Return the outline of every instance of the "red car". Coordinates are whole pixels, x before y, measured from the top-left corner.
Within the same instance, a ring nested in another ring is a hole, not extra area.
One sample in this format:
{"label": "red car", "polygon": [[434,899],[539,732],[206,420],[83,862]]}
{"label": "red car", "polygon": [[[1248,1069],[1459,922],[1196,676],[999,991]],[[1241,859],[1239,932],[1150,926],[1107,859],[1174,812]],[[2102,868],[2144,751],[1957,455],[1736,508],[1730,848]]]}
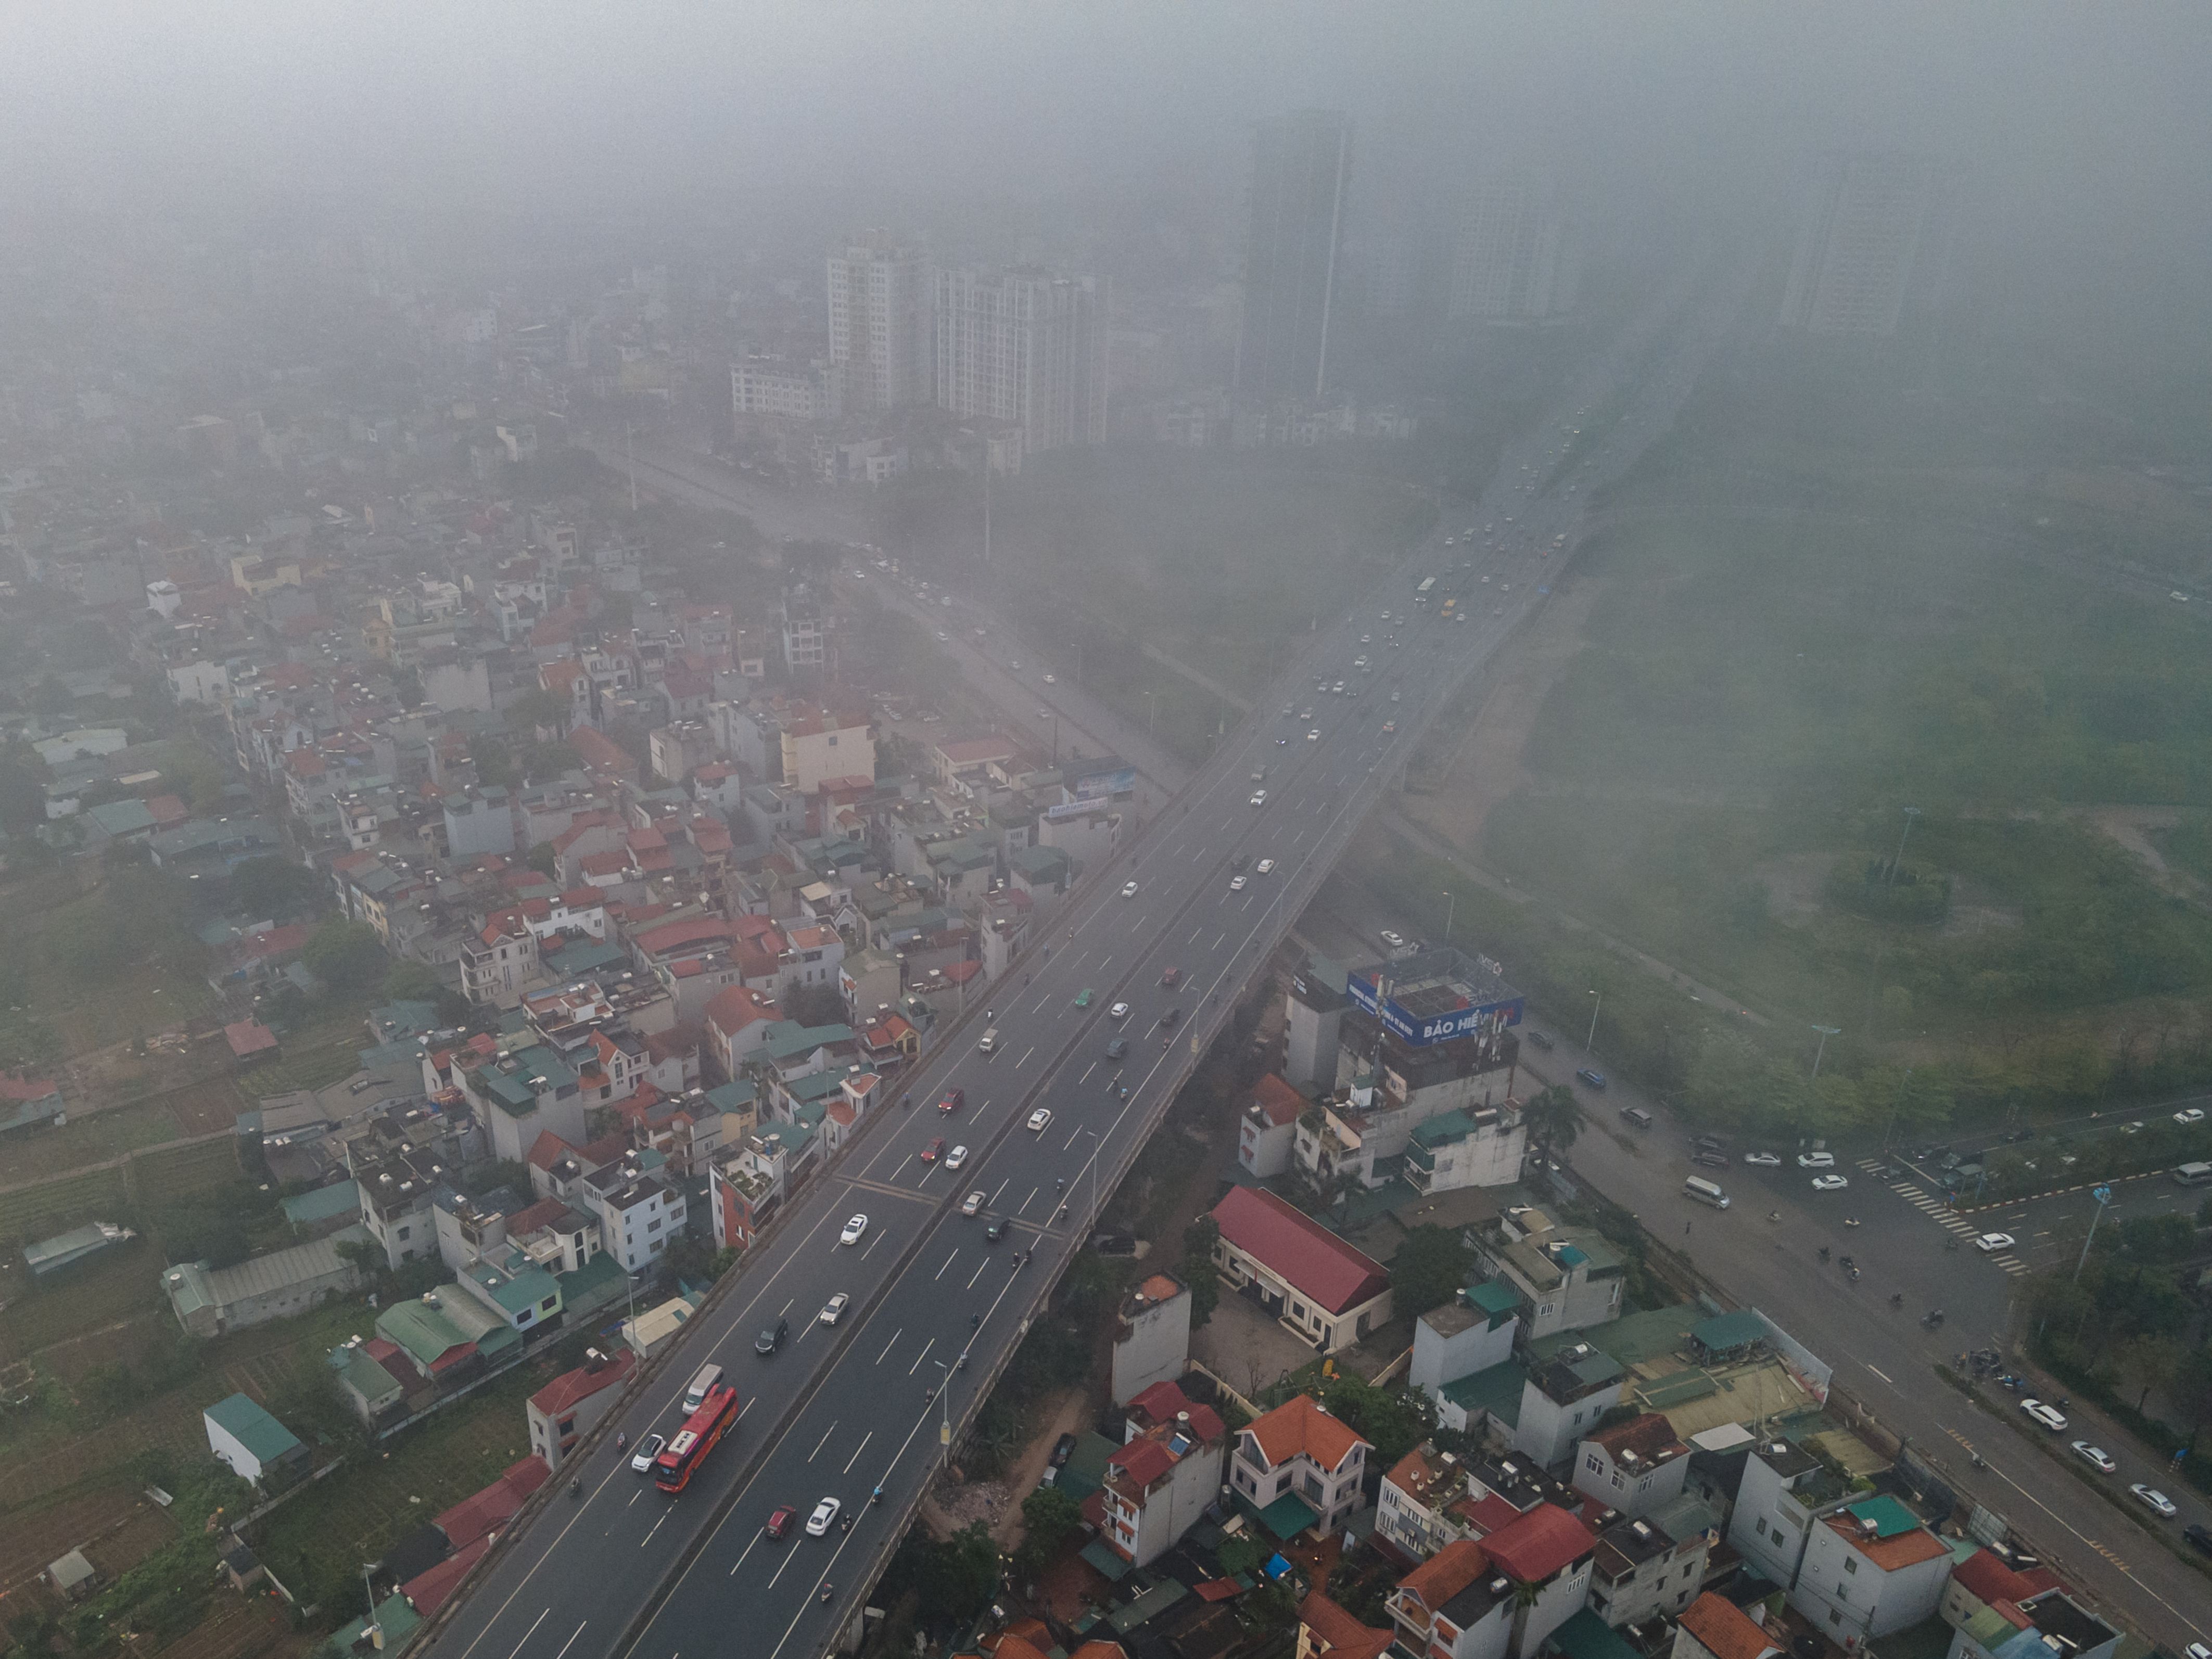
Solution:
{"label": "red car", "polygon": [[945,1148],[945,1141],[942,1136],[932,1139],[923,1150],[921,1155],[923,1161],[936,1162]]}
{"label": "red car", "polygon": [[964,1105],[964,1090],[955,1088],[947,1092],[940,1100],[938,1108],[941,1113],[951,1114],[958,1110]]}
{"label": "red car", "polygon": [[1172,965],[1165,970],[1159,983],[1164,987],[1171,988],[1179,984],[1182,975],[1181,968]]}
{"label": "red car", "polygon": [[777,1508],[773,1511],[764,1528],[766,1536],[772,1540],[781,1540],[797,1517],[797,1511],[793,1506],[784,1505]]}

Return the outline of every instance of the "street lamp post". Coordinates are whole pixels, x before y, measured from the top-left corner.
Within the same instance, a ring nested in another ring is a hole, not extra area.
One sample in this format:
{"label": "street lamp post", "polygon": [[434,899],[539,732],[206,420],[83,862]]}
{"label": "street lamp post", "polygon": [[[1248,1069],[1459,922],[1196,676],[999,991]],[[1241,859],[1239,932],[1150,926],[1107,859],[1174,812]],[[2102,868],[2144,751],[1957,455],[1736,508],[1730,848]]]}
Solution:
{"label": "street lamp post", "polygon": [[1602,1002],[1601,993],[1594,988],[1587,993],[1595,999],[1592,1014],[1585,1042],[1586,1057],[1594,1057],[1594,1045],[1595,1030]]}
{"label": "street lamp post", "polygon": [[942,1360],[932,1360],[945,1375],[939,1394],[940,1407],[940,1441],[941,1462],[949,1467],[951,1440],[949,1423],[949,1396],[953,1369]]}
{"label": "street lamp post", "polygon": [[1916,806],[1906,806],[1902,809],[1905,818],[1905,829],[1901,834],[1899,849],[1891,866],[1886,886],[1893,884],[1913,823],[1923,810]]}
{"label": "street lamp post", "polygon": [[2093,1189],[2092,1194],[2098,1207],[2093,1213],[2092,1222],[2070,1282],[2078,1282],[2079,1275],[2084,1265],[2099,1222],[2112,1198],[2112,1189],[2109,1185],[2101,1185]]}
{"label": "street lamp post", "polygon": [[377,1613],[371,1577],[374,1564],[363,1564],[362,1571],[369,1628],[373,1648],[380,1651],[385,1647],[385,1638]]}
{"label": "street lamp post", "polygon": [[1449,943],[1451,937],[1454,918],[1455,912],[1455,896],[1450,890],[1444,890],[1443,895],[1448,901],[1447,920],[1444,933],[1445,943]]}
{"label": "street lamp post", "polygon": [[1816,1048],[1816,1060],[1811,1076],[1816,1079],[1819,1073],[1821,1059],[1824,1054],[1826,1041],[1832,1036],[1839,1035],[1841,1028],[1816,1024],[1811,1027],[1820,1035],[1820,1043]]}

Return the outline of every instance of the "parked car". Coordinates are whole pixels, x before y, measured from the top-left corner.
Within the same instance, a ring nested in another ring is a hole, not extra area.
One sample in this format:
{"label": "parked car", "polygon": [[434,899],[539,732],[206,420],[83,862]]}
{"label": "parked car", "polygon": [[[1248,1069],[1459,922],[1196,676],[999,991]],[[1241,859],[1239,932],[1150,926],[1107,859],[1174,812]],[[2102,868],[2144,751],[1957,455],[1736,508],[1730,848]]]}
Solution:
{"label": "parked car", "polygon": [[1832,1152],[1820,1151],[1798,1154],[1796,1158],[1798,1168],[1810,1170],[1833,1168],[1837,1160]]}
{"label": "parked car", "polygon": [[1814,1191],[1826,1192],[1845,1189],[1850,1185],[1848,1177],[1833,1172],[1814,1176],[1811,1185]]}
{"label": "parked car", "polygon": [[2052,1432],[2062,1432],[2068,1427],[2068,1419],[2056,1408],[2033,1398],[2021,1400],[2021,1408],[2025,1414]]}
{"label": "parked car", "polygon": [[2172,1119],[2177,1124],[2188,1126],[2204,1122],[2207,1114],[2203,1109],[2190,1108],[2172,1114]]}
{"label": "parked car", "polygon": [[1765,1168],[1778,1168],[1782,1166],[1783,1160],[1778,1154],[1766,1152],[1751,1152],[1743,1155],[1743,1163],[1748,1166]]}
{"label": "parked car", "polygon": [[2192,1522],[2183,1529],[2183,1535],[2185,1541],[2201,1553],[2212,1556],[2212,1529]]}
{"label": "parked car", "polygon": [[2118,1468],[2117,1462],[2101,1449],[2084,1440],[2075,1440],[2071,1444],[2070,1449],[2085,1461],[2106,1474],[2115,1473]]}
{"label": "parked car", "polygon": [[1692,1154],[1690,1160],[1695,1166],[1723,1170],[1730,1166],[1726,1155],[1715,1152],[1699,1151]]}
{"label": "parked car", "polygon": [[1059,1437],[1050,1453],[1048,1461],[1051,1467],[1056,1469],[1065,1467],[1078,1443],[1078,1437],[1073,1432],[1064,1432]]}
{"label": "parked car", "polygon": [[2142,1483],[2135,1483],[2129,1488],[2130,1494],[2161,1517],[2171,1518],[2178,1513],[2178,1506],[2161,1492]]}
{"label": "parked car", "polygon": [[1575,1074],[1577,1079],[1589,1087],[1598,1091],[1604,1091],[1607,1086],[1607,1079],[1603,1073],[1592,1067],[1579,1068]]}

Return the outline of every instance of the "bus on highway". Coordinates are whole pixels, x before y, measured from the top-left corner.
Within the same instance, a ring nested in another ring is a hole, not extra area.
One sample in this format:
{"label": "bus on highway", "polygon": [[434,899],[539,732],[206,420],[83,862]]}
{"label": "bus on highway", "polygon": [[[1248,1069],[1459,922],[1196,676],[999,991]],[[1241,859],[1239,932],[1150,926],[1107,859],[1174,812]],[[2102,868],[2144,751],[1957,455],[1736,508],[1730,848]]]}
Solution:
{"label": "bus on highway", "polygon": [[679,1492],[721,1437],[735,1426],[740,1412],[740,1400],[734,1386],[720,1383],[709,1389],[704,1400],[656,1459],[653,1467],[655,1484],[665,1492]]}
{"label": "bus on highway", "polygon": [[1416,591],[1415,602],[1419,605],[1427,603],[1437,584],[1437,578],[1433,576],[1424,578]]}

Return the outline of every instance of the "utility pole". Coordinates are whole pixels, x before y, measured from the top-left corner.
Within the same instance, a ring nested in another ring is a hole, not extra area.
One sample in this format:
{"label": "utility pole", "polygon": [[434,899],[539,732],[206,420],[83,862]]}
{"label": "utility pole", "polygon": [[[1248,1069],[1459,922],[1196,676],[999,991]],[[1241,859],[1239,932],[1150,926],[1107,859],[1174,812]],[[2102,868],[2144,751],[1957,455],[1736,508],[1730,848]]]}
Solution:
{"label": "utility pole", "polygon": [[1810,1027],[1821,1035],[1820,1043],[1816,1048],[1816,1060],[1811,1076],[1816,1080],[1825,1050],[1825,1044],[1828,1037],[1840,1034],[1840,1028],[1815,1024]]}
{"label": "utility pole", "polygon": [[2087,1257],[2099,1222],[2111,1200],[2112,1189],[2107,1185],[2101,1185],[2093,1189],[2092,1195],[2099,1206],[2093,1214],[2091,1225],[2087,1235],[2070,1282],[2078,1283],[2079,1276]]}
{"label": "utility pole", "polygon": [[635,465],[634,427],[632,422],[625,421],[625,436],[630,510],[634,516],[638,509],[637,489]]}
{"label": "utility pole", "polygon": [[1595,1030],[1602,1002],[1601,993],[1593,988],[1588,994],[1595,1000],[1585,1042],[1586,1057],[1594,1057],[1594,1043]]}
{"label": "utility pole", "polygon": [[939,1393],[940,1407],[940,1443],[942,1463],[948,1468],[951,1440],[949,1424],[949,1396],[952,1370],[945,1361],[932,1360],[945,1375]]}
{"label": "utility pole", "polygon": [[1448,900],[1447,921],[1443,936],[1447,944],[1450,940],[1455,908],[1455,895],[1449,890],[1444,890],[1443,895]]}
{"label": "utility pole", "polygon": [[1903,807],[1905,821],[1897,854],[1892,863],[1885,885],[1893,885],[1913,823],[1923,810],[1916,806]]}

